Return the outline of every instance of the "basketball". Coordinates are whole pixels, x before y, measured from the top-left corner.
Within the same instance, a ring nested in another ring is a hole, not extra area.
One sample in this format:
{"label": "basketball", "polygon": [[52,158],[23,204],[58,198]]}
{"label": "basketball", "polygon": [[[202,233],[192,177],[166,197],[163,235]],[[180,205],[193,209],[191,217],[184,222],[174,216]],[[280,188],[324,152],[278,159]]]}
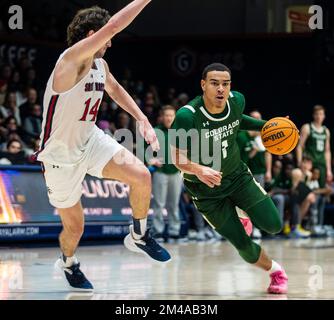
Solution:
{"label": "basketball", "polygon": [[261,132],[261,136],[263,144],[268,152],[277,155],[283,155],[291,152],[295,148],[298,143],[299,139],[299,132],[296,126],[292,121],[287,118],[281,117],[276,117],[266,122]]}

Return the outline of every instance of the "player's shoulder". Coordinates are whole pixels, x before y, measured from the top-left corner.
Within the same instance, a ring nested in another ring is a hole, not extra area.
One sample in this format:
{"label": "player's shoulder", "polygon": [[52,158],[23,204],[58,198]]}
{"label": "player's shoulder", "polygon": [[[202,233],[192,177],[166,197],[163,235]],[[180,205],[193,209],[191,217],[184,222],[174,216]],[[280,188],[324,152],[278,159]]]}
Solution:
{"label": "player's shoulder", "polygon": [[180,108],[177,112],[176,115],[180,117],[191,117],[191,118],[196,114],[197,110],[197,108],[201,107],[203,103],[202,101],[202,97],[201,96],[197,96],[197,97],[190,101],[185,105]]}
{"label": "player's shoulder", "polygon": [[230,94],[229,99],[244,103],[245,101],[245,97],[241,92],[237,91],[230,91]]}
{"label": "player's shoulder", "polygon": [[194,116],[195,118],[196,111],[195,107],[189,104],[187,104],[179,109],[176,113],[176,117],[175,117],[178,121],[193,122]]}
{"label": "player's shoulder", "polygon": [[310,123],[306,123],[304,124],[303,124],[301,128],[301,132],[304,134],[309,134],[311,130],[312,124]]}
{"label": "player's shoulder", "polygon": [[173,125],[173,129],[183,129],[181,128],[188,130],[194,127],[195,119],[196,109],[193,105],[187,104],[179,109],[176,113],[175,119]]}
{"label": "player's shoulder", "polygon": [[230,93],[229,100],[235,102],[241,109],[242,111],[242,113],[245,107],[245,98],[243,94],[241,92],[237,91],[230,91]]}

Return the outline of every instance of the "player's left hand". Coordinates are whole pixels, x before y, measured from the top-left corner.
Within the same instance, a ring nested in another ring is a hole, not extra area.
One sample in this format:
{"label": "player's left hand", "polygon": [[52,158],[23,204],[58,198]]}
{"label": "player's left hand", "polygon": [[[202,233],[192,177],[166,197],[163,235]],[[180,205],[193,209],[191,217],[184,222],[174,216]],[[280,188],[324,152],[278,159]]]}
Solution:
{"label": "player's left hand", "polygon": [[160,150],[160,146],[155,132],[153,128],[147,118],[146,119],[138,121],[138,126],[140,134],[142,135],[146,142],[147,143],[151,145],[153,151],[157,151]]}
{"label": "player's left hand", "polygon": [[330,170],[326,172],[328,173],[326,174],[327,178],[327,182],[330,183],[333,181],[333,175],[331,171]]}

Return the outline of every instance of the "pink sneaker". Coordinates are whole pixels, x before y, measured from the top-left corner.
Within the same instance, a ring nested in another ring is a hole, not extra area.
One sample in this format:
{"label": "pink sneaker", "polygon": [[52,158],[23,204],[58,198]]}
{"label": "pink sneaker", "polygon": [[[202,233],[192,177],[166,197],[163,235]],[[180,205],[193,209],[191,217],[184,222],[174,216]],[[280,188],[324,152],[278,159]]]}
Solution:
{"label": "pink sneaker", "polygon": [[246,232],[249,237],[251,235],[253,230],[253,226],[251,220],[247,217],[244,218],[240,217],[239,218],[239,219],[243,225]]}
{"label": "pink sneaker", "polygon": [[268,293],[279,294],[286,294],[288,290],[288,278],[284,270],[283,269],[270,274],[271,280],[271,282],[267,290]]}

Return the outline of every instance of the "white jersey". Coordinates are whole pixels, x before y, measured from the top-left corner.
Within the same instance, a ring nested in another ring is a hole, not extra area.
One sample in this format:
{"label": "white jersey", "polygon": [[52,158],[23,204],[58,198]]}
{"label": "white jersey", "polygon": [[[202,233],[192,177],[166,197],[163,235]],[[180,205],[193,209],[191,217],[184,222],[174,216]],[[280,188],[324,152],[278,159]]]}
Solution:
{"label": "white jersey", "polygon": [[[44,96],[42,131],[40,136],[41,142],[40,149],[37,154],[37,160],[52,164],[67,166],[77,165],[83,158],[90,138],[98,129],[95,124],[97,115],[101,101],[103,97],[106,78],[106,73],[104,64],[102,59],[95,59],[93,66],[85,76],[80,81],[67,91],[62,93],[58,93],[53,90],[54,69],[48,81]],[[64,51],[60,56],[56,64],[60,61],[66,51]]]}

